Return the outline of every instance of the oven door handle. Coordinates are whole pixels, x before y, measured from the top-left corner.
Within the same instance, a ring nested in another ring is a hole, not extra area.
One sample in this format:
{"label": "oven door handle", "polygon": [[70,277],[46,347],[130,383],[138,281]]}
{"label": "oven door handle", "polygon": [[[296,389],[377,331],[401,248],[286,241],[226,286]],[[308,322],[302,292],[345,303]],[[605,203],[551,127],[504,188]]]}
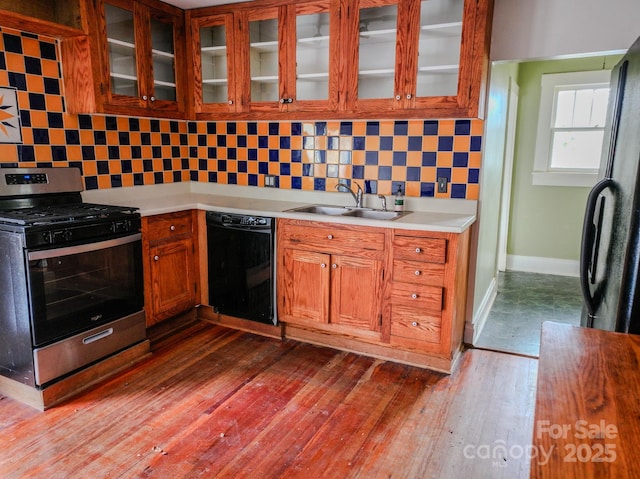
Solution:
{"label": "oven door handle", "polygon": [[28,260],[39,260],[88,252],[101,250],[131,243],[141,240],[141,233],[138,233],[114,239],[98,242],[44,250],[32,251],[28,252]]}

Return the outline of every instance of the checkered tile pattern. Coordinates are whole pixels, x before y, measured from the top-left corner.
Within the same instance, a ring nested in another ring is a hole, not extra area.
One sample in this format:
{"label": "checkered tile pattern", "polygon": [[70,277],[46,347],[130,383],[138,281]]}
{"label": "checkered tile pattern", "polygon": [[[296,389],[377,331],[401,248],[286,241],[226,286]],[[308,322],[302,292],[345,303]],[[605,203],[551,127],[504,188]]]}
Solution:
{"label": "checkered tile pattern", "polygon": [[[77,166],[81,168],[87,189],[106,188],[188,181],[210,182],[263,187],[265,174],[275,175],[278,188],[323,191],[333,191],[338,181],[359,182],[367,193],[391,195],[401,187],[407,196],[477,199],[481,157],[483,122],[479,120],[435,120],[276,122],[199,122],[93,115],[73,115],[65,113],[63,89],[57,46],[52,39],[4,28],[0,32],[0,85],[17,88],[23,136],[23,145],[0,144],[0,167]],[[447,193],[437,193],[437,179],[445,176],[450,184]]]}

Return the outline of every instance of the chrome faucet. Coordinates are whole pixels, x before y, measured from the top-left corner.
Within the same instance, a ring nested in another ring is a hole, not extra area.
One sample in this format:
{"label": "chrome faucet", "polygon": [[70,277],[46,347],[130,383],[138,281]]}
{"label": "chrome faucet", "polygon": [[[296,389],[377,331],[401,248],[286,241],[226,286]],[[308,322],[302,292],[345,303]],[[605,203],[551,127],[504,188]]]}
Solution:
{"label": "chrome faucet", "polygon": [[387,207],[386,198],[384,195],[380,194],[379,193],[378,197],[381,201],[381,206],[383,211],[387,211]]}
{"label": "chrome faucet", "polygon": [[361,187],[358,183],[354,182],[357,188],[356,194],[345,182],[341,182],[336,185],[336,189],[339,190],[342,188],[344,189],[352,195],[356,203],[356,208],[362,208],[363,191]]}

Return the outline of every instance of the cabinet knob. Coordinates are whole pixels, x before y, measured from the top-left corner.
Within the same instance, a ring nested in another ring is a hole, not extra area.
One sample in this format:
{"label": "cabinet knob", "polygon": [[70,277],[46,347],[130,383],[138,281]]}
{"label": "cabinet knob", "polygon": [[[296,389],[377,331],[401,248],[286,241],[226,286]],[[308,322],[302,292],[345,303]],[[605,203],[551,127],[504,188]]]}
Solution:
{"label": "cabinet knob", "polygon": [[421,248],[417,247],[415,250],[415,252],[419,254],[422,251]]}
{"label": "cabinet knob", "polygon": [[151,102],[155,102],[156,100],[157,99],[153,96],[151,96],[150,99]]}
{"label": "cabinet knob", "polygon": [[412,96],[411,94],[407,94],[406,97],[407,100],[409,100],[413,97]]}
{"label": "cabinet knob", "polygon": [[326,268],[326,264],[325,263],[321,263],[320,266],[322,268]]}
{"label": "cabinet knob", "polygon": [[400,95],[396,95],[395,99],[397,100],[395,101],[399,101],[401,98],[401,96]]}
{"label": "cabinet knob", "polygon": [[159,256],[158,255],[154,255],[153,259],[155,260],[153,261],[157,261],[159,260]]}
{"label": "cabinet knob", "polygon": [[175,231],[176,229],[175,225],[171,225],[170,227],[170,231]]}
{"label": "cabinet knob", "polygon": [[142,98],[145,102],[146,101],[148,100],[148,96],[147,95],[143,95]]}
{"label": "cabinet knob", "polygon": [[229,100],[228,103],[229,105],[233,105],[234,103],[234,101],[233,100]]}
{"label": "cabinet knob", "polygon": [[411,296],[412,299],[417,299],[418,297],[419,296],[415,293],[414,292]]}
{"label": "cabinet knob", "polygon": [[421,271],[417,270],[416,269],[415,274],[416,276],[420,276],[421,275]]}
{"label": "cabinet knob", "polygon": [[337,267],[338,267],[336,263],[333,263],[332,265],[332,269],[337,269]]}
{"label": "cabinet knob", "polygon": [[289,104],[293,102],[293,99],[291,98],[282,98],[281,100],[280,98],[280,103],[283,104]]}
{"label": "cabinet knob", "polygon": [[413,327],[417,327],[418,325],[419,324],[415,321],[414,321],[411,323]]}
{"label": "cabinet knob", "polygon": [[331,240],[332,238],[333,240],[333,235],[331,234],[330,233],[327,237],[327,239]]}

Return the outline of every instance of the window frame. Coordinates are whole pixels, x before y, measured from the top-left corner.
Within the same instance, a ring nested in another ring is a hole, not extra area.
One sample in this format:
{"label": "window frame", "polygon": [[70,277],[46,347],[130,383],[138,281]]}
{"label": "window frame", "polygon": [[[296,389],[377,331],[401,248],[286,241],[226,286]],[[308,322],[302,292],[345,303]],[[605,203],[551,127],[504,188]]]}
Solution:
{"label": "window frame", "polygon": [[541,81],[539,112],[535,148],[534,165],[532,176],[532,184],[536,186],[553,186],[592,187],[598,180],[598,169],[584,169],[584,171],[573,169],[563,169],[551,168],[551,145],[553,137],[552,132],[554,128],[552,122],[555,117],[556,92],[567,87],[574,86],[578,88],[590,86],[603,85],[609,86],[610,82],[611,70],[588,71],[542,74]]}

